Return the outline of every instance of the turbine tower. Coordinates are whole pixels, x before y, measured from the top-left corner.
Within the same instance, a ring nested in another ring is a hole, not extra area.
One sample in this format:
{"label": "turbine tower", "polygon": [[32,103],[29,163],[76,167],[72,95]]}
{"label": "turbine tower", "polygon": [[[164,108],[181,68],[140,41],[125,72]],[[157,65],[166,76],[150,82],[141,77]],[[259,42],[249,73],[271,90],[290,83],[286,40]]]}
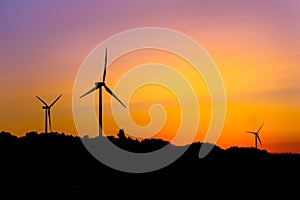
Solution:
{"label": "turbine tower", "polygon": [[105,56],[104,69],[102,82],[95,82],[95,87],[85,93],[81,96],[79,97],[81,98],[94,91],[98,89],[99,89],[99,137],[103,136],[102,135],[103,130],[102,129],[102,87],[104,87],[107,92],[111,95],[119,102],[125,109],[126,107],[122,102],[109,88],[105,83],[106,74],[107,60],[107,49],[106,47]]}
{"label": "turbine tower", "polygon": [[49,127],[51,132],[51,116],[50,111],[51,107],[55,104],[62,95],[62,94],[58,96],[50,105],[50,107],[44,100],[43,101],[40,97],[36,96],[44,105],[43,107],[42,105],[42,109],[45,109],[45,133],[47,133],[48,127],[47,129],[48,119],[49,121]]}
{"label": "turbine tower", "polygon": [[255,148],[257,149],[258,148],[257,145],[257,139],[262,146],[262,144],[260,138],[258,134],[261,129],[263,125],[263,123],[258,130],[257,131],[257,132],[248,131],[247,133],[250,133],[255,135]]}

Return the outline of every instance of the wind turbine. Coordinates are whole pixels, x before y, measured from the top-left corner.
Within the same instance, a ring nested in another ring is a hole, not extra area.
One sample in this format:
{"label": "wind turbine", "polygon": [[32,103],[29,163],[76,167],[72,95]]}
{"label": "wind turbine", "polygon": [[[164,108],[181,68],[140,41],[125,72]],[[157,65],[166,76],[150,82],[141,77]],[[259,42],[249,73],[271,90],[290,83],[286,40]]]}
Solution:
{"label": "wind turbine", "polygon": [[258,134],[261,129],[263,125],[263,123],[258,130],[257,131],[257,132],[248,131],[247,133],[250,133],[255,135],[255,147],[257,150],[257,139],[262,146],[262,144],[260,138]]}
{"label": "wind turbine", "polygon": [[99,89],[99,135],[101,138],[103,130],[102,129],[102,87],[104,87],[107,92],[111,95],[119,102],[125,109],[126,107],[122,102],[109,88],[105,83],[106,74],[107,60],[107,47],[105,53],[105,58],[104,69],[102,82],[95,82],[95,87],[88,91],[79,97],[81,98],[94,91],[98,89]]}
{"label": "wind turbine", "polygon": [[55,104],[62,95],[62,94],[60,95],[49,105],[43,100],[40,97],[36,96],[36,98],[37,98],[45,105],[41,107],[43,108],[41,109],[45,109],[45,133],[47,133],[47,129],[48,119],[49,121],[49,127],[51,132],[51,118],[50,111],[51,107]]}

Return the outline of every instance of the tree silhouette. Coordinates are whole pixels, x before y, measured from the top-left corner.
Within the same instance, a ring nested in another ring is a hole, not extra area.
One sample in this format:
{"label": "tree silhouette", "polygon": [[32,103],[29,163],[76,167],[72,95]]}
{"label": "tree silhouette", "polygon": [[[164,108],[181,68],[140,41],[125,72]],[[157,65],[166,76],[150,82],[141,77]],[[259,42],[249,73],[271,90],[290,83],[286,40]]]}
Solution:
{"label": "tree silhouette", "polygon": [[[203,182],[208,182],[212,180],[228,180],[235,181],[237,187],[241,183],[246,184],[245,180],[249,181],[256,180],[256,177],[271,178],[275,175],[270,169],[275,170],[277,179],[286,182],[292,177],[295,181],[299,179],[300,158],[300,154],[273,154],[263,150],[245,147],[238,147],[234,146],[227,149],[223,149],[215,145],[211,152],[203,159],[198,159],[198,154],[203,143],[199,142],[192,143],[181,157],[166,167],[153,172],[142,174],[131,174],[115,170],[101,163],[87,151],[82,142],[80,137],[56,132],[47,133],[27,132],[25,136],[17,137],[6,131],[0,131],[0,171],[3,172],[1,178],[2,186],[0,184],[2,191],[9,191],[9,189],[17,190],[23,189],[30,192],[43,191],[47,193],[51,193],[87,191],[98,191],[100,187],[104,192],[106,188],[111,188],[110,184],[106,184],[112,180],[118,183],[128,185],[128,180],[133,180],[137,183],[149,183],[154,181],[155,184],[173,184],[173,179],[186,179],[192,177]],[[164,147],[170,143],[161,139],[152,138],[137,140],[125,135],[124,129],[120,129],[117,135],[119,137],[107,136],[108,139],[121,148],[129,151],[142,153],[154,151]],[[175,151],[186,146],[181,146],[171,145]],[[85,140],[97,141],[97,138],[84,137]],[[239,170],[243,174],[237,173]]]}
{"label": "tree silhouette", "polygon": [[122,129],[124,128],[120,129],[117,135],[120,141],[121,140],[126,140],[127,138],[125,135],[124,129]]}

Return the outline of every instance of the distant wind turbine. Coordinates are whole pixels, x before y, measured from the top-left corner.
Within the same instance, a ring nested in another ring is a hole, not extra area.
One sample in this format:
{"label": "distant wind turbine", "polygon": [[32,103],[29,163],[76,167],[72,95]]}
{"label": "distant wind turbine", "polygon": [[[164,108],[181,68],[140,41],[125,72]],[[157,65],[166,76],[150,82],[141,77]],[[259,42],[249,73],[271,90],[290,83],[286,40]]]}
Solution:
{"label": "distant wind turbine", "polygon": [[106,74],[107,60],[107,49],[106,47],[105,56],[105,60],[104,67],[103,78],[102,82],[95,82],[95,87],[85,93],[81,96],[79,97],[81,98],[90,93],[98,89],[99,89],[99,135],[101,138],[103,130],[102,129],[102,87],[104,87],[107,92],[111,95],[119,102],[125,109],[126,107],[118,97],[109,89],[105,83]]}
{"label": "distant wind turbine", "polygon": [[48,119],[49,121],[49,127],[51,132],[51,116],[50,111],[51,107],[55,104],[62,95],[62,94],[58,96],[50,105],[49,107],[48,104],[43,100],[39,97],[37,95],[36,98],[37,98],[45,105],[41,107],[43,108],[41,109],[45,109],[45,133],[47,133],[47,129]]}
{"label": "distant wind turbine", "polygon": [[247,133],[250,133],[255,135],[255,147],[257,150],[257,139],[262,146],[262,144],[260,138],[258,134],[261,129],[263,125],[263,123],[258,130],[257,131],[257,132],[248,131]]}

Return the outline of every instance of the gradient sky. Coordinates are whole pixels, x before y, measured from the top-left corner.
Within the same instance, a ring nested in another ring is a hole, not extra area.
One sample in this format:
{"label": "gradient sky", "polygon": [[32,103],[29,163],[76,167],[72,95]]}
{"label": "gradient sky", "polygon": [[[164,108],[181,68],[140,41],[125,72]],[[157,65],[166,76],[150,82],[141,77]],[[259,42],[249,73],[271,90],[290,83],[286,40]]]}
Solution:
{"label": "gradient sky", "polygon": [[[85,58],[94,47],[110,36],[129,29],[152,26],[172,29],[183,33],[191,37],[204,47],[219,69],[224,82],[227,98],[227,113],[223,131],[217,143],[221,147],[242,146],[249,147],[254,145],[254,137],[245,131],[256,131],[262,123],[265,123],[260,135],[263,144],[262,148],[272,152],[300,152],[300,86],[299,82],[300,68],[300,0],[278,0],[226,1],[179,0],[151,1],[128,0],[124,1],[81,1],[77,0],[47,1],[27,0],[29,1],[4,0],[0,1],[0,22],[1,26],[0,43],[0,77],[1,81],[0,116],[0,130],[8,131],[20,137],[29,131],[43,132],[44,128],[44,112],[41,108],[41,103],[35,98],[36,94],[49,103],[62,93],[62,97],[52,110],[52,130],[77,135],[72,114],[72,91],[77,71]],[[167,103],[171,97],[157,99],[147,96],[146,87],[143,94],[136,93],[132,98],[132,104],[137,105],[132,114],[138,124],[147,125],[149,118],[145,109],[151,101],[160,102],[167,105],[167,112],[178,113],[178,108]],[[171,115],[162,131],[158,136],[169,140],[179,119],[177,115]],[[106,108],[107,117],[103,120],[107,130],[113,134],[119,132]],[[174,59],[162,54],[153,53],[153,58],[170,65]],[[210,117],[204,118],[204,125],[200,127],[196,140],[202,140]],[[111,75],[109,86],[113,87],[119,77]],[[123,63],[135,63],[134,56],[129,56]],[[117,74],[123,72],[112,67],[110,74]]]}

